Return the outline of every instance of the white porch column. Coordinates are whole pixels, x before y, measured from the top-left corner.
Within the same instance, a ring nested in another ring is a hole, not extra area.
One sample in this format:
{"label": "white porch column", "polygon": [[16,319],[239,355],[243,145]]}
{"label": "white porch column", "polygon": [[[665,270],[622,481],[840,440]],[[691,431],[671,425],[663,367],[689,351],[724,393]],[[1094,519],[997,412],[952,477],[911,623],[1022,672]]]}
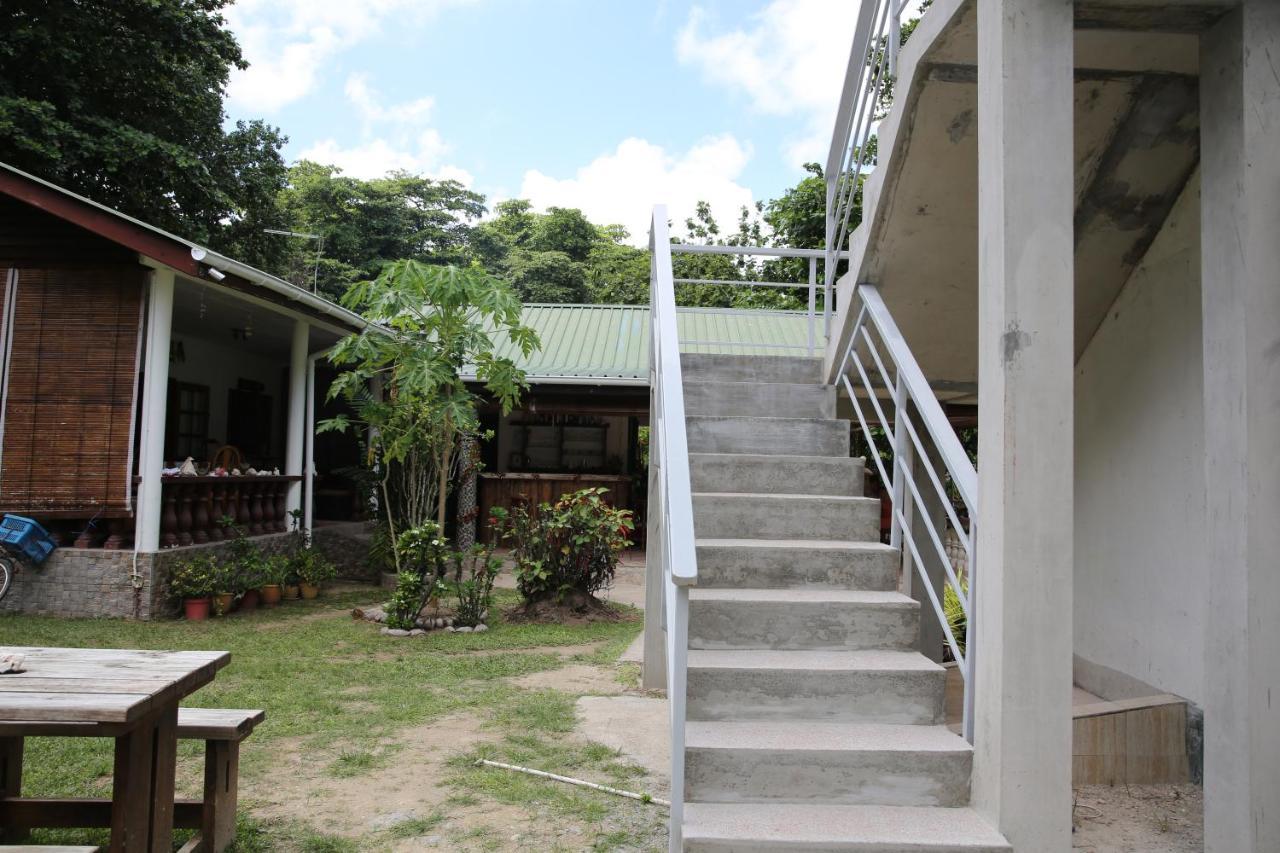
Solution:
{"label": "white porch column", "polygon": [[[305,320],[295,318],[291,343],[291,349],[286,436],[285,475],[298,476],[302,474],[306,440],[307,375],[308,371],[309,325]],[[287,507],[290,512],[301,509],[302,483],[290,484],[287,499]]]}
{"label": "white porch column", "polygon": [[174,296],[174,275],[171,270],[151,270],[148,292],[143,370],[142,407],[139,422],[139,453],[138,468],[140,477],[136,509],[135,552],[154,552],[159,549],[162,488],[163,448],[165,432],[172,317]]}
{"label": "white porch column", "polygon": [[976,689],[973,805],[1004,833],[1016,850],[1055,853],[1071,849],[1071,758],[1073,467],[1073,5],[1071,0],[978,0],[979,203],[979,511],[976,573]]}
{"label": "white porch column", "polygon": [[1271,0],[1247,0],[1201,37],[1200,85],[1202,298],[1208,555],[1203,588],[1188,591],[1188,595],[1206,595],[1204,743],[1204,840],[1207,853],[1257,853],[1280,850],[1280,286],[1280,81],[1275,77],[1280,57],[1280,7]]}

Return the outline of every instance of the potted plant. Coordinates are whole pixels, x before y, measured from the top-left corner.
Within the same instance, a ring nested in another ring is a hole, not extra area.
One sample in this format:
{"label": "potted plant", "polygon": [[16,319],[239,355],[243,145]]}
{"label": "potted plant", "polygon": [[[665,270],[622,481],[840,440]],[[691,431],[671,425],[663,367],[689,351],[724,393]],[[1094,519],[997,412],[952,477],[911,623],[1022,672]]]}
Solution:
{"label": "potted plant", "polygon": [[212,603],[214,615],[223,616],[230,612],[237,592],[237,580],[234,564],[227,562],[215,562],[215,583]]}
{"label": "potted plant", "polygon": [[203,621],[208,618],[210,609],[210,598],[217,584],[216,574],[217,570],[216,564],[210,556],[200,555],[177,562],[170,573],[169,588],[172,595],[182,601],[186,618],[191,621]]}
{"label": "potted plant", "polygon": [[281,586],[288,572],[288,559],[284,555],[274,554],[263,559],[261,571],[261,595],[262,603],[268,607],[275,607],[280,604],[282,595]]}
{"label": "potted plant", "polygon": [[285,557],[285,563],[281,583],[282,596],[286,601],[300,598],[300,594],[298,567],[298,555],[302,549],[298,549]]}
{"label": "potted plant", "polygon": [[299,576],[302,599],[313,599],[317,597],[321,586],[324,582],[331,580],[336,574],[335,566],[321,554],[313,549],[307,548],[299,552],[297,566]]}
{"label": "potted plant", "polygon": [[262,572],[262,557],[256,553],[251,557],[247,558],[237,566],[237,572],[241,594],[240,603],[240,611],[251,611],[256,610],[261,600]]}

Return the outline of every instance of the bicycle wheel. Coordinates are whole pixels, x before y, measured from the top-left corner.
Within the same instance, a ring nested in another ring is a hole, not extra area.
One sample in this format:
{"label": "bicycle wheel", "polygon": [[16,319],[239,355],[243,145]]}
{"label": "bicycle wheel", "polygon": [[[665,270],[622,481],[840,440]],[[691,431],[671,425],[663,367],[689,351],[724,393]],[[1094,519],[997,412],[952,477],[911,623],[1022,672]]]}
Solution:
{"label": "bicycle wheel", "polygon": [[13,576],[15,572],[15,568],[12,563],[12,559],[7,554],[0,554],[0,599],[3,599],[9,590]]}

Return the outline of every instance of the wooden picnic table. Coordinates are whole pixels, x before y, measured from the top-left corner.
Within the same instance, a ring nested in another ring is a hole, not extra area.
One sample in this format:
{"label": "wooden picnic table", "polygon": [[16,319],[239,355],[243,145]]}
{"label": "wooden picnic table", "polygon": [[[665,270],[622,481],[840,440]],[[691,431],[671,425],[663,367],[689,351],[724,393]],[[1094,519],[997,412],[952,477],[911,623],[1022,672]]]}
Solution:
{"label": "wooden picnic table", "polygon": [[[24,672],[0,674],[0,834],[8,827],[107,825],[111,830],[111,853],[171,853],[173,838],[178,706],[182,699],[209,682],[231,658],[226,651],[167,651],[25,647],[5,647],[0,652],[25,654]],[[20,796],[24,737],[63,734],[113,737],[115,741],[113,793],[110,800],[27,798]]]}

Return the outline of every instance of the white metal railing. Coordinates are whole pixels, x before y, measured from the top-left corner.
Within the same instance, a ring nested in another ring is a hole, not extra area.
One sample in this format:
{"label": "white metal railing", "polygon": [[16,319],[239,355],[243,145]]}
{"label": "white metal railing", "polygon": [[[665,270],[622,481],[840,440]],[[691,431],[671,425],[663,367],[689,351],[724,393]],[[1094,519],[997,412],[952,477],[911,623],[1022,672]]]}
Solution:
{"label": "white metal railing", "polygon": [[[892,497],[891,546],[902,548],[904,562],[913,565],[964,679],[963,733],[972,743],[975,648],[974,600],[978,577],[976,555],[977,473],[875,286],[860,283],[854,297],[858,311],[839,372],[881,482]],[[944,609],[945,589],[949,585],[955,593],[965,617],[966,635],[963,644],[953,633]],[[967,570],[959,576],[946,543],[950,526]],[[878,426],[892,453],[892,471],[882,462],[873,428]],[[942,567],[944,583],[935,590],[926,567],[931,563]],[[937,506],[944,507],[947,523],[936,524],[934,518]],[[925,482],[917,482],[914,467],[922,470]],[[964,511],[957,512],[952,493]]]}
{"label": "white metal railing", "polygon": [[647,553],[659,561],[658,572],[649,573],[650,579],[660,575],[663,591],[662,625],[665,635],[665,666],[670,717],[671,753],[670,851],[680,851],[684,800],[685,710],[687,676],[689,588],[698,582],[690,476],[671,249],[665,206],[654,207],[650,239],[651,267],[651,332],[650,487],[647,538]]}
{"label": "white metal railing", "polygon": [[863,0],[860,8],[825,170],[827,186],[826,215],[827,279],[834,278],[837,259],[835,252],[844,247],[849,234],[860,180],[872,157],[870,142],[874,125],[879,120],[878,109],[896,74],[901,16],[912,0]]}
{"label": "white metal railing", "polygon": [[[792,289],[805,289],[807,293],[807,342],[804,348],[807,355],[812,356],[825,346],[831,328],[833,283],[825,269],[820,279],[818,261],[826,257],[826,250],[740,245],[708,245],[678,243],[669,245],[670,252],[678,254],[704,254],[735,255],[747,257],[798,258],[807,260],[808,272],[807,282],[752,281],[696,278],[673,278],[673,284],[702,284],[752,288],[757,287]],[[794,347],[779,344],[692,340],[685,340],[679,342],[686,345],[729,345],[773,349]],[[822,317],[821,342],[819,342],[818,321],[819,309]],[[821,309],[817,306],[821,295]]]}

